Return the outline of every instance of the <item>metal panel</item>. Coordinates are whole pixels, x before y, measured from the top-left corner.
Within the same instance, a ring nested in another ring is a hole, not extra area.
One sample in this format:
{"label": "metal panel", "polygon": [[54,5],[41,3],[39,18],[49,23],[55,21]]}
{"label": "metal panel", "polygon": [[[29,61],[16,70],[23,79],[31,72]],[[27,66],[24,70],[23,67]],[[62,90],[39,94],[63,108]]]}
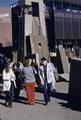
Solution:
{"label": "metal panel", "polygon": [[81,18],[80,20],[80,40],[81,38]]}
{"label": "metal panel", "polygon": [[71,39],[71,19],[67,18],[69,19],[64,19],[64,33],[65,39]]}
{"label": "metal panel", "polygon": [[73,4],[80,4],[81,6],[81,0],[53,0],[56,1],[62,2],[62,1],[66,3],[70,3],[71,2]]}
{"label": "metal panel", "polygon": [[63,24],[62,26],[63,22],[63,19],[61,18],[55,18],[55,39],[63,39]]}
{"label": "metal panel", "polygon": [[73,19],[72,23],[73,25],[73,39],[79,39],[79,19]]}

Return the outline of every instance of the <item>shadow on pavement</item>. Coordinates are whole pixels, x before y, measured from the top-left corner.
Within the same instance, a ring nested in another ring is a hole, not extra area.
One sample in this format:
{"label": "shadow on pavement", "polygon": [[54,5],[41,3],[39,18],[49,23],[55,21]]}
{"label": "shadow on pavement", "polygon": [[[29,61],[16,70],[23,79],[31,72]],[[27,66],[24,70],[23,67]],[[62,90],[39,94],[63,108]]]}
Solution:
{"label": "shadow on pavement", "polygon": [[[27,100],[28,99],[22,96],[19,96],[18,100],[13,100],[13,102],[24,104],[28,105],[26,104],[28,104]],[[38,104],[44,105],[44,100],[35,99],[35,103]],[[4,100],[5,102],[5,96],[2,94],[0,94],[0,100]],[[6,105],[2,102],[4,101],[0,101],[0,104],[4,106]]]}
{"label": "shadow on pavement", "polygon": [[51,94],[52,97],[63,100],[68,101],[68,94],[65,93],[53,92]]}
{"label": "shadow on pavement", "polygon": [[76,97],[78,96],[74,97],[70,96],[69,95],[65,93],[61,93],[55,92],[57,93],[52,93],[52,97],[63,100],[67,101],[67,103],[63,102],[59,102],[60,105],[66,108],[70,108],[72,110],[77,111],[81,111],[81,97]]}
{"label": "shadow on pavement", "polygon": [[[80,111],[81,113],[81,97],[70,97],[67,93],[53,92],[52,91],[51,96],[57,99],[63,100],[67,102],[65,103],[66,102],[61,102],[57,103],[60,104],[62,107],[69,108],[72,110],[76,111]],[[27,104],[25,105],[29,104],[27,102],[27,98],[23,97],[24,96],[19,96],[19,100],[17,101],[15,101],[15,102],[23,104]],[[34,103],[44,105],[44,100],[36,99],[36,102]],[[5,100],[5,98],[3,94],[0,94],[0,100]],[[43,89],[36,88],[36,91],[40,93],[44,92],[41,90]],[[0,104],[3,105],[5,104],[1,101]]]}
{"label": "shadow on pavement", "polygon": [[[67,102],[68,103],[62,102],[57,103],[66,108],[69,108],[74,111],[80,111],[81,113],[81,97],[72,97],[68,95],[68,93],[52,92],[51,95],[53,97],[57,99],[63,100]],[[37,88],[36,90],[38,90],[36,91],[42,93],[42,90],[41,90]]]}
{"label": "shadow on pavement", "polygon": [[60,102],[59,104],[63,107],[68,108],[70,108],[72,110],[81,112],[81,98],[79,97],[74,98],[73,96],[73,98],[69,98],[69,101],[68,99],[67,103]]}
{"label": "shadow on pavement", "polygon": [[56,81],[56,83],[65,82],[69,83],[70,82],[60,77],[59,80]]}
{"label": "shadow on pavement", "polygon": [[0,94],[0,98],[1,100],[5,100],[5,97],[4,96]]}

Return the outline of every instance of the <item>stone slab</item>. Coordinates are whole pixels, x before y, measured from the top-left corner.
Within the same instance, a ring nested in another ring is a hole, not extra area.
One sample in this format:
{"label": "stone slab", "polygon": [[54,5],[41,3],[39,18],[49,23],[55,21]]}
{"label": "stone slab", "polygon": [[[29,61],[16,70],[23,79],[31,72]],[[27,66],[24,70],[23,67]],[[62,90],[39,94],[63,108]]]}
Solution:
{"label": "stone slab", "polygon": [[63,47],[59,47],[59,49],[57,51],[57,59],[58,63],[57,61],[58,66],[57,64],[58,68],[59,69],[61,70],[57,71],[61,73],[59,74],[64,73],[65,73],[69,74],[70,70],[70,68],[67,56],[65,54],[65,49]]}
{"label": "stone slab", "polygon": [[58,75],[65,80],[68,81],[69,81],[69,74],[65,73],[63,74]]}

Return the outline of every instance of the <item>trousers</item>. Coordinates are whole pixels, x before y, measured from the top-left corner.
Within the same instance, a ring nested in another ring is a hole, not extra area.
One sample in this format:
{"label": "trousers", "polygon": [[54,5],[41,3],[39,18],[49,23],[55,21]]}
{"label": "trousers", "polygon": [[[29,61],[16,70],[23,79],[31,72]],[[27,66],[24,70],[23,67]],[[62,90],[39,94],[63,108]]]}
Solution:
{"label": "trousers", "polygon": [[10,91],[7,91],[5,92],[6,96],[6,102],[7,102],[11,105],[13,100],[14,92],[14,82],[11,81],[11,84]]}
{"label": "trousers", "polygon": [[44,100],[47,105],[50,100],[51,92],[51,88],[52,84],[50,83],[46,84],[48,85],[44,85],[44,93],[43,91],[44,95]]}
{"label": "trousers", "polygon": [[31,83],[25,83],[26,94],[28,101],[29,104],[32,105],[35,103],[35,83],[33,82],[29,82]]}

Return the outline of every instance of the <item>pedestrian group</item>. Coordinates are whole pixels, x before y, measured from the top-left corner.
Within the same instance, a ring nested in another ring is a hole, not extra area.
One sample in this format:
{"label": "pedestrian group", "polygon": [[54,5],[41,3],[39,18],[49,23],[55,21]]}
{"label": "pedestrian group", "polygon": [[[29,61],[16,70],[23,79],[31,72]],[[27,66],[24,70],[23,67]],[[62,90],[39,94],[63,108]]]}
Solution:
{"label": "pedestrian group", "polygon": [[29,59],[25,58],[24,65],[19,59],[17,63],[12,62],[14,61],[7,60],[6,65],[5,63],[5,67],[2,72],[3,87],[3,91],[5,94],[5,106],[10,107],[12,107],[13,100],[18,101],[20,93],[22,93],[24,88],[26,95],[28,104],[30,105],[34,105],[35,103],[35,97],[36,99],[35,92],[35,87],[37,87],[42,90],[44,97],[44,104],[47,105],[51,101],[50,96],[51,98],[51,93],[52,91],[55,92],[55,78],[54,73],[55,75],[55,69],[54,65],[51,61],[50,57],[48,58],[43,57],[42,59],[41,57],[41,62],[39,67],[36,61],[37,60],[32,60],[31,63]]}

